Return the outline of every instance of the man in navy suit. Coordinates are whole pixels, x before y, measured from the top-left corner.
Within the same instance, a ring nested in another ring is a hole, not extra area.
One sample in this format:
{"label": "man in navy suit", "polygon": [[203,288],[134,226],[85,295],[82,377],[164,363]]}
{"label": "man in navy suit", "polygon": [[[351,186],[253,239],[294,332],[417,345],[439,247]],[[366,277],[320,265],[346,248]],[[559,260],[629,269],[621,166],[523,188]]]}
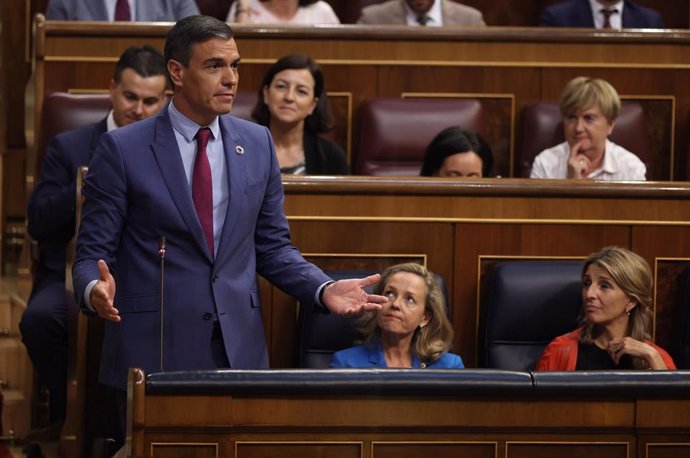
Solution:
{"label": "man in navy suit", "polygon": [[[571,27],[605,28],[607,15],[611,29],[630,28],[665,28],[660,14],[653,10],[636,4],[628,0],[567,0],[545,8],[542,12],[540,19],[540,26]],[[602,10],[609,10],[613,13],[602,13]]]}
{"label": "man in navy suit", "polygon": [[[94,310],[106,320],[100,381],[119,390],[120,406],[124,406],[128,367],[139,367],[147,371],[269,367],[258,292],[257,273],[298,299],[303,306],[324,305],[333,313],[347,315],[380,308],[386,297],[367,294],[362,287],[376,282],[380,275],[334,282],[315,266],[305,261],[291,241],[283,206],[284,197],[278,162],[270,134],[265,127],[226,115],[230,111],[237,89],[240,56],[231,30],[225,22],[206,16],[191,16],[176,23],[166,37],[165,58],[175,97],[157,116],[103,135],[82,188],[85,199],[73,272],[76,294],[84,310]],[[165,259],[158,257],[165,239]],[[207,190],[203,198],[196,194],[202,188]]]}
{"label": "man in navy suit", "polygon": [[28,231],[39,247],[39,259],[36,267],[32,292],[20,324],[23,340],[42,384],[46,384],[50,393],[50,418],[53,423],[64,421],[66,401],[68,300],[65,288],[65,254],[67,245],[74,235],[76,198],[75,185],[78,168],[89,163],[101,134],[157,113],[164,104],[167,72],[162,54],[152,47],[129,47],[120,57],[110,84],[110,97],[113,108],[102,121],[57,135],[50,143],[42,165],[42,173],[28,205]]}

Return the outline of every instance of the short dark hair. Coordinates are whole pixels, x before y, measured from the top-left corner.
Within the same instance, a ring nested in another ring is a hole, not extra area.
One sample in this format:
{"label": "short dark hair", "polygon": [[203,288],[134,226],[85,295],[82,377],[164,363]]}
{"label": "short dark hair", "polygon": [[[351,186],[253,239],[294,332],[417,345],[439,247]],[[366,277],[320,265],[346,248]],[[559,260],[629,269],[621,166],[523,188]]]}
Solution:
{"label": "short dark hair", "polygon": [[116,83],[120,83],[123,71],[126,69],[132,69],[139,75],[144,78],[161,75],[167,77],[167,72],[165,62],[162,54],[155,48],[149,45],[142,46],[133,46],[128,48],[123,52],[118,61],[115,68],[113,79]]}
{"label": "short dark hair", "polygon": [[319,0],[299,0],[299,6],[301,6],[301,7],[310,5],[315,3]]}
{"label": "short dark hair", "polygon": [[169,60],[173,59],[179,62],[186,68],[189,63],[192,45],[215,38],[221,39],[226,41],[234,38],[234,34],[231,28],[224,22],[213,17],[201,15],[193,15],[179,20],[169,31],[166,38],[164,53],[166,64]]}
{"label": "short dark hair", "polygon": [[478,134],[472,131],[455,126],[451,126],[438,133],[430,143],[427,148],[424,157],[423,164],[421,169],[420,176],[435,176],[442,166],[446,158],[457,153],[473,151],[478,155],[482,162],[482,177],[493,177],[493,155],[490,147],[486,141]]}
{"label": "short dark hair", "polygon": [[263,88],[270,86],[276,74],[288,69],[307,69],[311,74],[315,82],[314,91],[314,96],[318,98],[317,106],[312,113],[305,120],[305,130],[309,133],[321,133],[330,131],[332,127],[332,120],[327,98],[323,73],[320,66],[311,57],[301,54],[291,54],[280,58],[270,67],[264,77],[258,92],[258,100],[252,111],[252,118],[258,123],[265,126],[269,126],[271,117],[269,109],[265,102],[263,94]]}

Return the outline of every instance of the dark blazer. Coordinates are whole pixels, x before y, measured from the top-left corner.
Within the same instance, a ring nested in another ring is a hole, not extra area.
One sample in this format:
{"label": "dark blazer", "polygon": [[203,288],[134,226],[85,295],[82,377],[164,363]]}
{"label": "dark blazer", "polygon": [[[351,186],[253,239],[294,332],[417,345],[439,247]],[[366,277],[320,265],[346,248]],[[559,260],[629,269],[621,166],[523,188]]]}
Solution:
{"label": "dark blazer", "polygon": [[336,144],[317,135],[305,133],[303,142],[305,155],[306,171],[306,175],[348,175],[351,173],[347,161],[345,152]]}
{"label": "dark blazer", "polygon": [[80,166],[88,165],[93,155],[100,136],[107,131],[107,117],[100,122],[56,135],[48,146],[47,152],[42,162],[41,176],[31,196],[28,206],[28,231],[32,238],[38,242],[40,251],[38,275],[46,271],[58,274],[64,284],[65,270],[65,254],[66,246],[73,236],[75,228],[76,184],[77,171]]}
{"label": "dark blazer", "polygon": [[[540,19],[540,26],[569,27],[594,27],[593,14],[589,0],[567,0],[546,8],[542,11]],[[636,4],[628,0],[625,0],[622,17],[622,22],[623,28],[665,28],[660,14],[653,10]]]}
{"label": "dark blazer", "polygon": [[28,210],[28,229],[32,238],[38,242],[39,258],[35,269],[31,294],[19,325],[23,340],[36,371],[50,389],[50,407],[51,421],[64,420],[66,405],[67,349],[67,331],[69,318],[76,315],[65,287],[65,275],[66,247],[73,236],[75,228],[76,184],[77,171],[80,166],[89,164],[99,138],[106,130],[107,123],[105,117],[101,122],[59,134],[52,139],[42,162],[42,173],[29,201]]}
{"label": "dark blazer", "polygon": [[[188,16],[201,14],[195,0],[138,0],[136,4],[135,17],[137,21],[168,22],[174,22]],[[109,21],[104,0],[50,0],[47,7],[46,18],[50,20],[73,20],[96,21]]]}
{"label": "dark blazer", "polygon": [[141,367],[148,372],[160,370],[160,260],[157,254],[161,235],[167,239],[164,273],[164,338],[163,346],[164,370],[216,369],[210,344],[214,320],[219,322],[228,359],[232,368],[267,368],[268,361],[258,289],[257,273],[296,298],[305,306],[312,306],[318,286],[330,280],[321,270],[306,261],[292,244],[283,207],[284,196],[278,164],[270,135],[265,127],[226,115],[219,118],[227,168],[228,208],[216,255],[210,253],[195,208],[167,108],[157,115],[103,135],[90,166],[82,191],[85,198],[73,274],[77,299],[82,301],[86,285],[99,277],[96,260],[105,259],[116,280],[115,306],[119,311],[121,323],[106,321],[100,380],[110,386],[125,389],[128,367]]}
{"label": "dark blazer", "polygon": [[[342,350],[333,354],[330,365],[331,368],[387,368],[383,350],[378,340],[373,346],[361,345]],[[445,368],[451,368],[460,369],[465,367],[460,356],[449,352],[442,354],[440,358],[433,362],[422,365],[422,361],[415,355],[413,359],[412,368],[420,368],[424,367],[440,369]]]}

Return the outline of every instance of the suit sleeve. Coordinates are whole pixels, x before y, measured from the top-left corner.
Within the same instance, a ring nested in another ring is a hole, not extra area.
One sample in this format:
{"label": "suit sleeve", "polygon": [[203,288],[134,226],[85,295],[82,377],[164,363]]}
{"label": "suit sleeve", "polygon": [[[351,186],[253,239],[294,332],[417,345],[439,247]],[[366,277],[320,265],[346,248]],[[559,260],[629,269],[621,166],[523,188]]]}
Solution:
{"label": "suit sleeve", "polygon": [[127,198],[125,173],[119,146],[113,136],[107,133],[102,136],[89,168],[82,191],[85,198],[77,243],[77,254],[73,269],[73,277],[75,293],[79,302],[83,306],[83,294],[86,287],[90,282],[99,278],[97,262],[101,258],[110,265],[117,249],[127,216]]}
{"label": "suit sleeve", "polygon": [[74,228],[74,221],[76,205],[76,185],[75,180],[76,170],[72,170],[72,166],[68,158],[67,147],[63,138],[59,137],[52,140],[48,147],[48,151],[43,161],[41,177],[30,199],[28,207],[28,230],[31,237],[38,241],[54,238],[58,233],[63,232],[68,239]]}
{"label": "suit sleeve", "polygon": [[317,288],[331,279],[322,272],[319,268],[305,260],[297,249],[292,244],[287,219],[284,212],[284,195],[278,162],[275,153],[268,129],[264,128],[266,149],[268,149],[268,178],[264,198],[257,219],[255,231],[255,245],[257,264],[257,272],[283,291],[299,300],[303,304],[314,305]]}

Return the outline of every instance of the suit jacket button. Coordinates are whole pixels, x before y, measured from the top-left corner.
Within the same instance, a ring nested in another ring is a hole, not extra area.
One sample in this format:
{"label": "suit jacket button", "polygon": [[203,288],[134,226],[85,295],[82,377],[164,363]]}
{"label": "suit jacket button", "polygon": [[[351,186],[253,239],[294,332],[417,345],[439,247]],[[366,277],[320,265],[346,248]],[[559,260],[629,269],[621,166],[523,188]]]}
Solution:
{"label": "suit jacket button", "polygon": [[214,282],[218,279],[218,275],[217,274],[213,274],[212,277],[212,282]]}
{"label": "suit jacket button", "polygon": [[212,317],[212,313],[208,312],[207,312],[203,314],[203,319],[206,320],[210,320]]}

